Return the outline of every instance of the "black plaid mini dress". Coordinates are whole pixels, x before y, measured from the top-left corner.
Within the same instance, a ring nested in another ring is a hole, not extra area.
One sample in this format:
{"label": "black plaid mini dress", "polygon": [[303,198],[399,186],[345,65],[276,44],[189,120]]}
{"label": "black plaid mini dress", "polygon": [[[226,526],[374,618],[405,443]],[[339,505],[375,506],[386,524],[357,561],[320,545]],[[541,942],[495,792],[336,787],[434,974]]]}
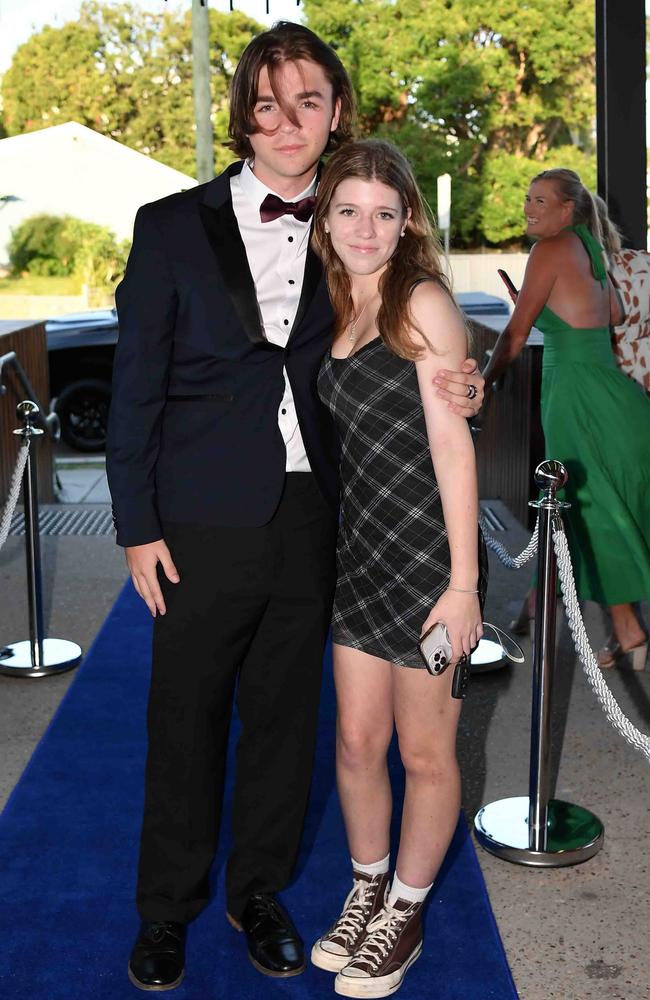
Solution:
{"label": "black plaid mini dress", "polygon": [[[341,518],[337,546],[337,578],[332,627],[333,640],[406,667],[425,668],[416,648],[423,623],[450,579],[450,555],[439,490],[434,474],[415,364],[392,354],[379,337],[363,345],[347,358],[324,357],[318,380],[319,395],[334,417],[341,439]],[[482,537],[479,547],[481,606],[487,584],[487,559]]]}

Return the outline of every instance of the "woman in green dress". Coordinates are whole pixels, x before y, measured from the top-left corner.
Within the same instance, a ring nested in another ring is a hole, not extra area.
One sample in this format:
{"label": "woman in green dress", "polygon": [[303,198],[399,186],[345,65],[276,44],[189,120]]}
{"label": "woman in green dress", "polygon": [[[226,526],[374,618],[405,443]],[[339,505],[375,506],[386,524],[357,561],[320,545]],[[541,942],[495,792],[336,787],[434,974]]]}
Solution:
{"label": "woman in green dress", "polygon": [[610,326],[622,322],[622,310],[605,266],[598,215],[593,197],[573,171],[554,168],[540,173],[532,182],[524,201],[528,235],[536,239],[512,317],[498,340],[484,373],[487,389],[521,351],[533,324],[544,333],[544,348],[541,409],[547,456],[562,461],[568,471],[566,526],[579,598],[609,605],[613,635],[598,657],[601,667],[610,667],[628,653],[635,669],[643,670],[647,655],[647,632],[633,605],[650,597],[650,402],[638,385],[624,376],[616,365],[611,345]]}

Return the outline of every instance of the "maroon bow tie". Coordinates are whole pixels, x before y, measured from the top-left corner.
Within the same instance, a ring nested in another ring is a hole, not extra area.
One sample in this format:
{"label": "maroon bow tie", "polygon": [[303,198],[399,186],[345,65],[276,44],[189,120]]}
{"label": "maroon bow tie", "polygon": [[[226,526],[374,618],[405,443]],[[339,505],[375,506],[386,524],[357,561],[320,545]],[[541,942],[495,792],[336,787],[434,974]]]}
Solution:
{"label": "maroon bow tie", "polygon": [[306,197],[296,202],[286,202],[274,194],[267,194],[260,207],[260,216],[262,224],[273,221],[284,215],[293,215],[299,222],[308,222],[314,212],[315,196]]}

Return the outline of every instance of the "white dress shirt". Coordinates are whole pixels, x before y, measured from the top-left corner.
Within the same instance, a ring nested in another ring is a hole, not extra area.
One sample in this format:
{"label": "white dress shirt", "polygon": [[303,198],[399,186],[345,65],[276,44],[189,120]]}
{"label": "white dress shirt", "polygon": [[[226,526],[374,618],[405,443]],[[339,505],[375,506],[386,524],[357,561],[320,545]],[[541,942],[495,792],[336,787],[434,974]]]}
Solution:
{"label": "white dress shirt", "polygon": [[[311,221],[301,222],[288,214],[270,222],[262,223],[260,217],[260,205],[269,193],[276,194],[255,176],[249,164],[245,163],[240,173],[230,178],[233,208],[245,248],[250,269],[255,285],[264,336],[270,342],[285,348],[295,318],[301,294]],[[286,472],[311,472],[299,426],[290,383],[285,368],[284,373],[285,390],[278,412],[278,423],[286,448]],[[315,194],[316,182],[315,177],[309,187],[290,200],[294,201]]]}

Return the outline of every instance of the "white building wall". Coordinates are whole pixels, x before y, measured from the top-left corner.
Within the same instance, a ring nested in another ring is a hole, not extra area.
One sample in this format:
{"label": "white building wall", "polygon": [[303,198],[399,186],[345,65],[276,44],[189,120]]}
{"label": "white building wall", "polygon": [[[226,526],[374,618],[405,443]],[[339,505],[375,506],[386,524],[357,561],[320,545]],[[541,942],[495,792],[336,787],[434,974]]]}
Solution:
{"label": "white building wall", "polygon": [[473,292],[480,291],[502,298],[510,304],[506,288],[496,270],[501,269],[506,271],[517,288],[521,288],[528,255],[524,253],[457,253],[451,252],[450,262],[454,292]]}

